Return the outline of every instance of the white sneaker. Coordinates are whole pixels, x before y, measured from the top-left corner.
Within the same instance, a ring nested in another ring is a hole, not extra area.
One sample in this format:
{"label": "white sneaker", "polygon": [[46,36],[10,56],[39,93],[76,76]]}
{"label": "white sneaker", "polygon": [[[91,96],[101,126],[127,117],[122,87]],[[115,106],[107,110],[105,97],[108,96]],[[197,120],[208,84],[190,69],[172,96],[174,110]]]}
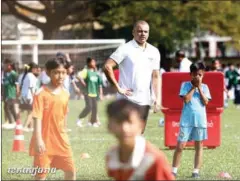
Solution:
{"label": "white sneaker", "polygon": [[14,129],[16,127],[16,123],[11,123],[13,124],[9,124],[4,128],[7,129]]}
{"label": "white sneaker", "polygon": [[88,122],[87,125],[88,127],[92,127],[93,126],[91,122]]}
{"label": "white sneaker", "polygon": [[99,127],[99,125],[96,121],[93,125],[93,127]]}
{"label": "white sneaker", "polygon": [[29,132],[33,132],[34,130],[34,128],[29,128]]}
{"label": "white sneaker", "polygon": [[101,123],[100,121],[99,121],[97,122],[96,122],[100,127]]}
{"label": "white sneaker", "polygon": [[3,124],[2,123],[2,128],[5,129],[6,129],[7,126],[8,128],[9,123],[7,122]]}
{"label": "white sneaker", "polygon": [[77,121],[77,126],[79,127],[83,127],[82,121],[80,120]]}
{"label": "white sneaker", "polygon": [[29,132],[31,130],[28,128],[24,127],[23,130],[25,132]]}

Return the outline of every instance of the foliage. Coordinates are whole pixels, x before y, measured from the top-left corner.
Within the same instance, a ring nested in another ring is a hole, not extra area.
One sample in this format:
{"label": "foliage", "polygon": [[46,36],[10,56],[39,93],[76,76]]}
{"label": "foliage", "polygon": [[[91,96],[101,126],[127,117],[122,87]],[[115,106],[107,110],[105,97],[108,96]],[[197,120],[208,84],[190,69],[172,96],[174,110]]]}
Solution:
{"label": "foliage", "polygon": [[[155,45],[162,44],[167,50],[172,50],[187,43],[193,36],[197,36],[199,31],[208,31],[221,36],[231,36],[236,41],[240,40],[240,27],[238,23],[240,20],[240,2],[236,1],[189,1],[185,0],[179,1],[134,1],[124,0],[100,1],[96,0],[76,1],[62,0],[58,1],[48,0],[39,0],[39,3],[43,5],[42,9],[33,8],[22,4],[18,1],[14,0],[3,0],[8,6],[11,13],[23,20],[38,27],[43,31],[45,39],[52,37],[52,32],[59,30],[61,26],[69,24],[79,24],[83,25],[87,23],[93,24],[93,22],[97,22],[103,25],[103,29],[97,34],[97,38],[124,38],[128,40],[132,38],[131,33],[132,26],[135,21],[141,19],[148,21],[151,29],[149,41]],[[45,23],[31,19],[29,16],[22,14],[19,8],[39,15],[45,17],[46,21]],[[240,49],[240,44],[237,42],[236,47]]]}

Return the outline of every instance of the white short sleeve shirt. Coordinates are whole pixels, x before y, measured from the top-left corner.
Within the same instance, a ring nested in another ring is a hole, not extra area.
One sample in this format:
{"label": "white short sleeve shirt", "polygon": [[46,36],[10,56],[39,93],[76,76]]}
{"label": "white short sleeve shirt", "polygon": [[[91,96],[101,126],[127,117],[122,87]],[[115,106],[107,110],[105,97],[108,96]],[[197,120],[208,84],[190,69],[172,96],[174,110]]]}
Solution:
{"label": "white short sleeve shirt", "polygon": [[21,73],[18,78],[17,82],[15,83],[18,84],[20,87],[24,73]]}
{"label": "white short sleeve shirt", "polygon": [[125,96],[118,94],[117,98],[126,98],[140,105],[151,105],[151,89],[150,91],[153,70],[158,70],[159,72],[160,66],[160,54],[157,48],[148,43],[145,49],[139,46],[134,39],[121,46],[109,57],[112,59],[119,65],[119,86],[124,89],[130,89],[134,92],[132,96]]}
{"label": "white short sleeve shirt", "polygon": [[32,88],[34,93],[35,92],[37,87],[37,79],[35,75],[33,73],[29,72],[25,77],[23,81],[23,83],[21,91],[21,95],[24,99],[25,98],[32,100],[33,98],[33,96],[31,92],[31,90]]}
{"label": "white short sleeve shirt", "polygon": [[190,67],[192,63],[191,61],[186,58],[183,58],[181,62],[180,61],[179,72],[190,72]]}

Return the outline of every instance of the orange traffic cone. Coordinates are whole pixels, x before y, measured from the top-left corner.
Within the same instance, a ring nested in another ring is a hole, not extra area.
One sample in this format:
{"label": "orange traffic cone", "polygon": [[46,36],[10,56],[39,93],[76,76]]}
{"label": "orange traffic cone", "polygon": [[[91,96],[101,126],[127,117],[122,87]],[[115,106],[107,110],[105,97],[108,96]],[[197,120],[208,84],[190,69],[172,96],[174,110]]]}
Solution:
{"label": "orange traffic cone", "polygon": [[24,143],[24,139],[23,130],[22,132],[23,127],[19,118],[16,122],[15,132],[13,146],[12,151],[15,152],[25,152]]}

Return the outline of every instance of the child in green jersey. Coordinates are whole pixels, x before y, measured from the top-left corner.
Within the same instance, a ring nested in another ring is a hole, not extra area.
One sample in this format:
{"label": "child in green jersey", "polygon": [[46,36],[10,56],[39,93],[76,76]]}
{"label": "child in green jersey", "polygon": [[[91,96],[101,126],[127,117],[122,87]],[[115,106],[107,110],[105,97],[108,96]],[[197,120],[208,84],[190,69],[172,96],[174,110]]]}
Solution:
{"label": "child in green jersey", "polygon": [[90,112],[91,114],[91,118],[89,123],[87,124],[90,126],[98,127],[99,125],[97,122],[97,104],[98,94],[100,99],[102,99],[103,95],[102,86],[102,81],[100,77],[96,71],[95,72],[96,66],[96,61],[92,58],[87,58],[87,69],[84,69],[78,76],[78,78],[83,85],[85,89],[86,96],[85,97],[85,103],[86,103],[85,107],[80,114],[77,123],[80,125],[82,122],[81,118],[82,119],[88,115]]}
{"label": "child in green jersey", "polygon": [[18,108],[16,98],[16,85],[18,74],[17,76],[13,62],[9,59],[5,59],[4,62],[4,71],[5,73],[3,81],[3,86],[4,92],[3,90],[4,106],[4,115],[5,113],[7,120],[10,121],[5,123],[1,126],[5,129],[14,129],[16,124],[16,121],[18,117]]}

